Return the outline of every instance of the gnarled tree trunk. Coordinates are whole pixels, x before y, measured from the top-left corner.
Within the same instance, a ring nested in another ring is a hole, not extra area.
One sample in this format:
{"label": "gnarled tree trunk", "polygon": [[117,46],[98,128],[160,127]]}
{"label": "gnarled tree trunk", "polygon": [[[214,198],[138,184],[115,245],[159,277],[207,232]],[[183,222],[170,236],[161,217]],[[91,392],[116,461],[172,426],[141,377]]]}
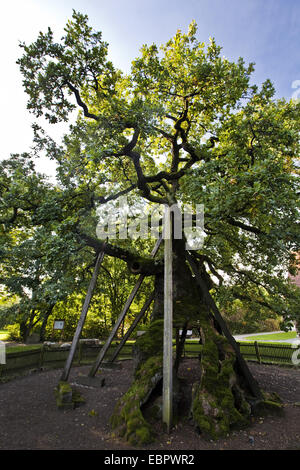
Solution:
{"label": "gnarled tree trunk", "polygon": [[[239,366],[234,349],[223,335],[203,298],[196,280],[185,260],[182,245],[174,242],[175,248],[173,266],[174,326],[178,328],[188,324],[198,326],[201,336],[202,349],[199,361],[199,367],[201,371],[200,381],[193,384],[192,399],[190,411],[195,426],[200,433],[211,438],[217,438],[225,435],[234,427],[244,426],[248,423],[254,405],[261,401],[252,394]],[[118,402],[111,418],[111,424],[115,434],[126,439],[132,444],[138,445],[148,443],[153,439],[152,428],[145,417],[144,411],[150,403],[152,408],[150,415],[161,420],[161,397],[163,370],[163,331],[164,285],[162,273],[155,276],[155,298],[150,327],[146,333],[137,339],[134,352],[135,370],[134,380],[129,390]],[[176,374],[179,367],[174,367],[173,410],[175,414],[181,400],[180,383],[177,379]],[[209,288],[209,278],[203,268],[200,275]],[[146,415],[149,416],[149,408]]]}

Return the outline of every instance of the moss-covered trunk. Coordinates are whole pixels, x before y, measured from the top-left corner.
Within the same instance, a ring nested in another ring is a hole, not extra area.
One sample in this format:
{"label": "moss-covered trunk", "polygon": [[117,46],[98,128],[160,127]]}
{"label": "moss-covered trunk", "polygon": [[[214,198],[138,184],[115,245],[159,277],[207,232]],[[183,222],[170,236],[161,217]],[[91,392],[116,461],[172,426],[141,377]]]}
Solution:
{"label": "moss-covered trunk", "polygon": [[[201,372],[200,382],[194,384],[190,411],[195,427],[200,433],[211,438],[215,438],[225,435],[235,426],[242,426],[248,423],[251,411],[251,404],[255,401],[248,388],[238,366],[234,350],[223,335],[202,298],[196,282],[188,266],[183,260],[182,245],[178,248],[175,242],[175,249],[173,265],[174,327],[180,328],[187,324],[198,328],[201,333],[202,350],[199,365]],[[153,439],[152,428],[145,417],[144,411],[147,407],[147,403],[152,402],[152,418],[161,419],[161,398],[163,362],[163,317],[164,291],[163,274],[157,274],[155,280],[155,298],[150,327],[146,333],[137,339],[134,350],[135,374],[133,383],[129,390],[118,402],[111,420],[111,424],[115,434],[126,439],[132,444],[138,445],[148,443]],[[180,384],[176,379],[177,366],[174,371],[173,410],[176,415],[176,407],[180,404]],[[203,279],[209,284],[209,279],[206,273],[202,270]]]}
{"label": "moss-covered trunk", "polygon": [[202,353],[199,366],[201,367],[201,378],[199,383],[194,384],[193,389],[191,411],[195,426],[201,434],[211,438],[215,438],[224,436],[235,426],[242,426],[247,424],[249,420],[251,412],[250,402],[254,397],[250,396],[248,390],[243,387],[244,379],[237,371],[237,363],[235,354],[231,346],[224,336],[220,335],[214,328],[210,321],[203,319],[201,327]]}

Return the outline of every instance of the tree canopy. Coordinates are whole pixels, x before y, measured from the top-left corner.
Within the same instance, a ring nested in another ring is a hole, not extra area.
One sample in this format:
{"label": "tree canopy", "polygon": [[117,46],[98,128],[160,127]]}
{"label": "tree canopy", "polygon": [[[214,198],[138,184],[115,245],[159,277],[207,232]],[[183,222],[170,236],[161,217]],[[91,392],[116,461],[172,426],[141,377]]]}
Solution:
{"label": "tree canopy", "polygon": [[[78,117],[61,143],[54,142],[37,123],[32,124],[35,134],[33,154],[13,155],[1,163],[0,183],[1,187],[0,211],[1,233],[1,281],[10,293],[19,295],[32,308],[39,302],[40,310],[65,298],[86,278],[85,272],[105,243],[96,237],[97,209],[125,194],[132,204],[141,198],[151,205],[179,203],[205,204],[204,246],[193,255],[205,265],[211,279],[211,291],[217,303],[229,309],[234,298],[252,308],[282,315],[287,322],[298,317],[299,291],[287,281],[287,271],[293,272],[293,254],[299,250],[299,156],[300,103],[274,98],[275,91],[270,79],[259,86],[250,83],[255,64],[246,65],[241,57],[236,63],[223,56],[221,47],[211,37],[206,45],[198,40],[196,23],[192,22],[187,33],[179,31],[164,45],[143,45],[128,74],[117,69],[109,59],[107,43],[103,41],[101,32],[94,31],[89,25],[87,16],[74,11],[60,42],[56,42],[50,28],[31,44],[21,44],[23,53],[18,62],[24,78],[23,84],[28,97],[28,108],[37,118],[44,116],[51,124],[67,121],[74,110],[79,109]],[[139,271],[151,276],[163,268],[161,258],[155,263],[149,258],[152,240],[127,240],[108,241],[105,250],[108,256],[127,262],[130,270],[138,263]],[[44,154],[57,163],[57,183],[51,183],[34,169],[34,156]]]}
{"label": "tree canopy", "polygon": [[[299,318],[300,290],[289,281],[288,272],[295,273],[295,254],[300,248],[299,213],[299,153],[300,103],[294,100],[275,99],[275,91],[270,79],[258,86],[251,83],[254,64],[246,65],[242,57],[235,62],[223,57],[221,47],[211,38],[206,44],[198,40],[197,25],[192,21],[186,34],[179,31],[164,45],[143,45],[128,74],[117,69],[109,59],[108,46],[101,34],[90,27],[86,15],[74,11],[65,28],[65,35],[57,43],[50,28],[31,44],[21,44],[23,54],[18,61],[24,79],[23,84],[28,97],[28,108],[38,120],[42,116],[53,125],[69,120],[77,108],[79,114],[60,144],[50,138],[37,120],[33,125],[34,139],[32,153],[11,156],[0,164],[0,206],[1,248],[0,282],[6,295],[19,300],[0,310],[0,317],[19,320],[24,338],[38,322],[45,333],[49,316],[58,307],[65,313],[77,309],[86,289],[92,267],[101,250],[106,254],[96,291],[93,308],[100,314],[93,317],[99,335],[106,320],[105,302],[112,313],[110,323],[126,297],[136,274],[145,274],[146,282],[135,301],[138,308],[154,289],[154,303],[147,332],[135,341],[135,381],[117,404],[110,422],[116,433],[134,444],[144,444],[152,439],[153,430],[141,409],[151,404],[159,390],[163,375],[162,327],[163,323],[164,260],[161,252],[154,258],[150,255],[154,244],[151,238],[98,238],[98,221],[107,213],[112,217],[112,207],[124,195],[135,213],[140,208],[146,215],[148,207],[203,204],[204,209],[203,244],[194,250],[186,250],[185,240],[173,239],[173,325],[186,331],[187,326],[196,323],[202,343],[200,363],[202,380],[194,385],[190,409],[196,428],[213,438],[226,435],[233,426],[246,425],[255,407],[272,405],[274,399],[262,394],[219,312],[235,315],[238,309],[246,311],[246,318],[281,316],[286,326]],[[56,182],[51,182],[35,170],[34,159],[41,154],[53,160],[57,167]],[[176,346],[175,370],[177,375],[183,338]],[[180,395],[174,388],[173,400],[175,407],[180,408]]]}

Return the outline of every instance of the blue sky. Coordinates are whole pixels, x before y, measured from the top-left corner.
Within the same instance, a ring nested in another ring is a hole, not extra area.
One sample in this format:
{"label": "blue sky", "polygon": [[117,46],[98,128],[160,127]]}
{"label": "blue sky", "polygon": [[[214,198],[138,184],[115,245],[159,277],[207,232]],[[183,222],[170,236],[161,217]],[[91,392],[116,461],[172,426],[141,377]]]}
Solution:
{"label": "blue sky", "polygon": [[[256,69],[252,80],[259,84],[269,77],[274,84],[277,91],[277,97],[290,98],[298,90],[291,85],[300,86],[300,65],[299,56],[300,34],[299,20],[300,16],[300,0],[294,0],[119,0],[11,0],[2,3],[2,22],[0,30],[2,70],[1,77],[2,104],[1,123],[1,159],[6,158],[12,153],[27,151],[31,145],[32,135],[30,124],[35,118],[26,111],[26,96],[22,88],[22,78],[15,63],[21,52],[18,46],[18,41],[32,42],[40,30],[45,31],[48,26],[60,37],[67,19],[71,17],[73,8],[88,15],[92,26],[103,32],[103,37],[110,45],[109,49],[111,58],[116,65],[125,71],[129,70],[131,60],[136,57],[142,44],[154,43],[159,44],[164,43],[180,29],[186,31],[190,22],[194,19],[198,26],[198,39],[206,42],[210,36],[215,37],[217,43],[223,47],[223,54],[232,61],[241,56],[248,62],[256,62]],[[53,136],[59,135],[65,130],[62,125],[51,130]]]}

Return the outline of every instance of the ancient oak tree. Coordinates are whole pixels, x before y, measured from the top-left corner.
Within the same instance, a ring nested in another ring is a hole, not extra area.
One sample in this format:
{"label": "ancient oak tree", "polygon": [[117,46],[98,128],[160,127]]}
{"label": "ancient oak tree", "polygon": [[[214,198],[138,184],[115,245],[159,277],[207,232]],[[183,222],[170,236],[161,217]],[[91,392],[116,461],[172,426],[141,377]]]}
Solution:
{"label": "ancient oak tree", "polygon": [[[297,316],[297,291],[286,281],[286,274],[291,264],[293,253],[299,249],[299,193],[296,161],[299,151],[300,105],[294,101],[275,100],[273,84],[267,79],[260,87],[250,83],[253,64],[246,65],[241,58],[235,63],[224,57],[213,38],[206,44],[198,41],[196,24],[192,22],[187,33],[178,32],[162,47],[144,45],[127,75],[113,66],[108,55],[108,47],[101,34],[91,28],[85,15],[74,12],[61,41],[56,43],[50,29],[30,45],[22,44],[23,54],[19,61],[28,98],[28,108],[38,117],[43,116],[53,124],[68,120],[71,112],[78,108],[78,116],[60,145],[52,141],[38,124],[34,125],[36,151],[43,151],[57,163],[57,184],[47,188],[31,220],[35,228],[42,226],[73,244],[71,256],[89,251],[96,255],[104,249],[107,256],[117,258],[127,263],[132,274],[144,274],[154,279],[155,295],[150,327],[136,342],[134,359],[136,365],[134,383],[119,401],[111,420],[115,433],[134,443],[146,443],[153,437],[149,419],[161,419],[160,397],[162,377],[164,285],[162,255],[153,260],[149,254],[154,243],[143,240],[109,240],[107,244],[96,236],[97,210],[125,195],[133,206],[140,200],[149,205],[204,204],[204,241],[201,248],[187,253],[184,239],[173,239],[173,287],[174,327],[196,326],[201,334],[202,349],[200,361],[201,381],[194,384],[191,411],[195,427],[203,434],[216,437],[226,434],[232,427],[246,424],[255,406],[264,399],[237,359],[237,352],[226,335],[216,314],[230,307],[235,298],[247,305],[281,315],[286,322]],[[23,200],[11,197],[7,202],[3,217],[8,228],[24,217]],[[173,404],[174,412],[180,408],[180,383],[175,374]],[[48,206],[52,200],[55,210]]]}

